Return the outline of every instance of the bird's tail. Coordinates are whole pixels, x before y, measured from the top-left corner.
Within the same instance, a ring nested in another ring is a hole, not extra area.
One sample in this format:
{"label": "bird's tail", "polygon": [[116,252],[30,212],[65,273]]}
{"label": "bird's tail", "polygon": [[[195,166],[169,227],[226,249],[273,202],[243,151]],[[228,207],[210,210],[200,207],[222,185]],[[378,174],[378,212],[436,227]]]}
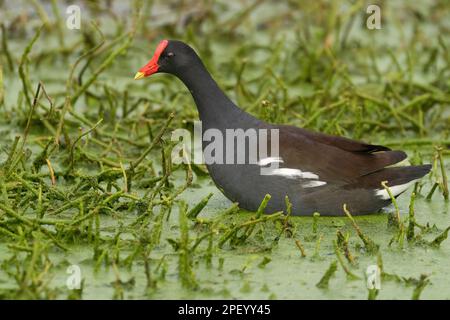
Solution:
{"label": "bird's tail", "polygon": [[384,180],[395,198],[396,197],[405,191],[415,182],[430,172],[431,168],[431,165],[427,164],[426,165],[399,167],[393,167],[385,168],[367,175],[363,176],[358,179],[357,185],[362,186],[366,189],[373,189],[379,197],[386,200],[390,198],[388,193],[381,184]]}

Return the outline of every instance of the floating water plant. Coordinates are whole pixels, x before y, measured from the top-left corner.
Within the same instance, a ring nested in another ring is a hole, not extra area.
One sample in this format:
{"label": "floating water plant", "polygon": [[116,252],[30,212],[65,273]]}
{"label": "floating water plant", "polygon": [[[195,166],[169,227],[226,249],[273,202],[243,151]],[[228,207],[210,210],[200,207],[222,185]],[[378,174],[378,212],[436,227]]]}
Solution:
{"label": "floating water plant", "polygon": [[329,266],[328,268],[320,280],[315,286],[321,289],[327,289],[329,286],[329,282],[331,278],[335,273],[337,269],[337,262],[335,259]]}
{"label": "floating water plant", "polygon": [[427,275],[421,275],[414,288],[411,299],[414,300],[419,300],[422,293],[422,292],[425,288],[430,282]]}
{"label": "floating water plant", "polygon": [[187,206],[185,202],[180,202],[179,209],[180,209],[179,218],[180,233],[179,244],[178,253],[179,251],[179,264],[178,268],[179,276],[183,285],[187,287],[196,287],[197,284],[193,270],[193,257],[191,254],[189,244],[189,230],[187,218],[186,213]]}
{"label": "floating water plant", "polygon": [[[298,210],[294,199],[265,196],[256,212],[241,211],[238,203],[228,202],[214,187],[204,164],[192,160],[185,149],[181,163],[171,159],[178,141],[170,139],[179,128],[192,133],[197,115],[190,97],[175,80],[157,75],[145,84],[133,82],[132,73],[148,56],[150,47],[164,38],[179,39],[193,46],[224,91],[246,111],[267,120],[384,145],[406,151],[412,164],[434,162],[433,175],[417,183],[408,205],[407,197],[394,198],[393,226],[404,226],[400,235],[397,227],[386,229],[380,214],[354,219],[348,209],[348,216],[365,252],[378,252],[382,281],[391,281],[378,296],[376,289],[368,292],[369,299],[389,297],[394,289],[399,298],[446,298],[449,290],[424,290],[447,261],[449,227],[447,219],[449,141],[448,136],[448,94],[449,45],[445,35],[434,34],[446,24],[445,15],[436,14],[447,5],[409,9],[411,5],[384,3],[380,9],[392,12],[391,46],[367,40],[367,30],[352,23],[365,15],[361,4],[346,10],[317,10],[317,5],[328,8],[325,1],[290,3],[288,15],[285,7],[262,1],[230,6],[208,6],[200,10],[189,0],[182,7],[142,0],[120,6],[125,11],[117,11],[117,1],[91,2],[82,8],[81,30],[66,28],[66,3],[52,0],[48,5],[34,0],[31,6],[0,4],[2,14],[0,56],[0,299],[37,299],[146,298],[150,299],[205,298],[291,298],[346,298],[362,292],[360,285],[340,287],[331,282],[340,266],[350,279],[363,273],[371,257],[358,255],[344,218],[294,217]],[[78,289],[67,288],[67,268],[76,264],[82,271]],[[386,247],[392,235],[395,243],[405,238],[410,245],[401,251]],[[269,215],[268,204],[279,200],[282,212]],[[402,36],[402,27],[418,30],[412,38]],[[430,28],[431,19],[418,19],[412,12],[434,17]],[[398,261],[405,262],[403,272],[394,271]],[[397,50],[408,51],[406,59],[400,59]],[[381,250],[385,259],[386,271],[381,264]],[[396,12],[402,12],[402,24],[394,23],[400,18]],[[334,290],[308,290],[317,286]],[[375,35],[387,29],[369,31]],[[418,276],[426,269],[430,276]],[[422,261],[434,261],[430,267]]]}
{"label": "floating water plant", "polygon": [[378,245],[366,235],[364,234],[356,223],[356,222],[353,217],[352,217],[345,204],[344,204],[343,208],[344,212],[350,220],[358,236],[362,241],[366,250],[369,254],[373,254],[377,253],[379,249],[379,245]]}
{"label": "floating water plant", "polygon": [[346,266],[344,261],[339,247],[337,243],[337,240],[333,240],[333,244],[335,252],[337,258],[339,263],[343,269],[349,279],[354,280],[358,279],[360,278],[353,273],[352,273],[348,267]]}
{"label": "floating water plant", "polygon": [[295,242],[295,243],[297,247],[300,251],[301,255],[302,258],[306,257],[306,252],[303,245],[302,244],[300,240],[296,239]]}
{"label": "floating water plant", "polygon": [[187,212],[187,216],[189,219],[193,219],[197,218],[198,215],[203,209],[207,204],[209,200],[213,195],[213,193],[210,193],[204,198],[190,210]]}
{"label": "floating water plant", "polygon": [[355,258],[350,251],[349,245],[348,243],[349,239],[349,235],[348,233],[345,237],[339,229],[335,232],[337,237],[336,243],[340,249],[344,252],[345,258],[353,265],[357,264]]}

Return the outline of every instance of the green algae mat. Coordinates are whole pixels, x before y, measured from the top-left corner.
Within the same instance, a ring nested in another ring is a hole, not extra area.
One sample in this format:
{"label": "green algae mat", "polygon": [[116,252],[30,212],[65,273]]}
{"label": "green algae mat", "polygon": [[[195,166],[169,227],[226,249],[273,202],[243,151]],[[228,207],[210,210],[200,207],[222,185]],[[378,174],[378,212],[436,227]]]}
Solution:
{"label": "green algae mat", "polygon": [[[0,298],[5,299],[434,299],[450,299],[450,242],[447,238],[450,222],[448,186],[450,145],[450,6],[446,1],[386,2],[369,10],[363,1],[187,1],[75,1],[71,7],[60,1],[0,2],[1,40],[0,63]],[[176,129],[192,131],[198,115],[189,92],[171,75],[156,75],[146,81],[133,81],[134,73],[150,58],[157,43],[164,38],[184,40],[195,48],[219,84],[238,105],[257,117],[271,122],[290,124],[330,134],[340,135],[407,151],[411,164],[432,163],[433,171],[382,212],[355,217],[343,208],[338,217],[292,217],[287,198],[285,212],[264,214],[264,198],[259,212],[245,212],[225,198],[212,182],[204,165],[179,164],[171,160],[176,143],[171,133]]]}

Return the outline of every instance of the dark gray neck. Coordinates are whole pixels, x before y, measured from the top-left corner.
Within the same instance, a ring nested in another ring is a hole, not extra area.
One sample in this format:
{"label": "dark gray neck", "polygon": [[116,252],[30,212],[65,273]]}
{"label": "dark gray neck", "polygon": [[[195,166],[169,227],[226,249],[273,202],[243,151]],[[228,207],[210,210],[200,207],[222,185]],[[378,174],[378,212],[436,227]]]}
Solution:
{"label": "dark gray neck", "polygon": [[176,76],[184,83],[191,93],[196,104],[199,113],[200,119],[203,123],[204,127],[229,128],[233,128],[237,123],[240,127],[242,122],[252,122],[256,119],[236,106],[225,94],[220,88],[205,67],[199,58],[196,63],[177,73]]}

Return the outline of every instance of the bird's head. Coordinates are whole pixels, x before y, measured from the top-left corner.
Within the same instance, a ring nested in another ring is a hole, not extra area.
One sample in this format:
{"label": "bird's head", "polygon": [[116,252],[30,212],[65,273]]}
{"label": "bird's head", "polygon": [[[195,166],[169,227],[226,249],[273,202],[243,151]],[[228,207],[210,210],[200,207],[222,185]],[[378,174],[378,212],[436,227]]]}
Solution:
{"label": "bird's head", "polygon": [[144,78],[156,73],[170,73],[176,75],[188,68],[195,62],[197,56],[193,49],[183,42],[175,40],[162,40],[158,45],[150,61],[136,72],[135,80]]}

